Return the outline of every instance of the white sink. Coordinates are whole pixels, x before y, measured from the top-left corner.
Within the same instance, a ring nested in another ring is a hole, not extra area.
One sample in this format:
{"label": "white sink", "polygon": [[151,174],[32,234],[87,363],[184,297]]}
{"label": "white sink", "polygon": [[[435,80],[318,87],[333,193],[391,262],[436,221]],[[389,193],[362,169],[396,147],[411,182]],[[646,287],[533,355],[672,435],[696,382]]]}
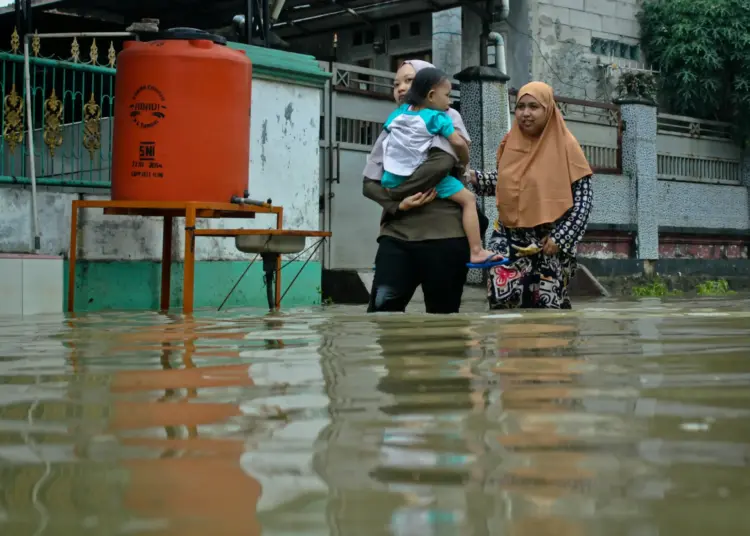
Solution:
{"label": "white sink", "polygon": [[301,252],[305,248],[306,236],[275,235],[267,234],[260,234],[258,235],[242,235],[236,237],[236,245],[237,249],[245,253],[266,253],[289,254]]}

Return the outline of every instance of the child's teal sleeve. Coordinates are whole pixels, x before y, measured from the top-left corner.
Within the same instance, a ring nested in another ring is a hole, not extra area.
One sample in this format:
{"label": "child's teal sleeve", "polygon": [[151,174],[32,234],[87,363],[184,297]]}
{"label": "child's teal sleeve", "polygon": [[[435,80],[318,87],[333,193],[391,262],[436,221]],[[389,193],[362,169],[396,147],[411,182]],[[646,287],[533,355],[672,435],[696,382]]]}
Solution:
{"label": "child's teal sleeve", "polygon": [[426,112],[430,112],[425,119],[426,126],[429,133],[433,135],[439,135],[447,138],[454,133],[455,129],[453,122],[445,112],[440,112],[433,110],[423,110]]}

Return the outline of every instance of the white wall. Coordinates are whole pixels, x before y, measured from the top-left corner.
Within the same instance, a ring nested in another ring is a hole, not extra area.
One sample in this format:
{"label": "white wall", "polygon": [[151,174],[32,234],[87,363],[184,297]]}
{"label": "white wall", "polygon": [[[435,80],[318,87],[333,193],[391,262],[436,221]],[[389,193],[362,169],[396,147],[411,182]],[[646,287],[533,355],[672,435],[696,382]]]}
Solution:
{"label": "white wall", "polygon": [[0,315],[29,315],[60,312],[63,299],[63,258],[53,256],[21,255],[21,256],[0,254]]}
{"label": "white wall", "polygon": [[[284,206],[284,228],[318,230],[319,204],[319,156],[320,89],[263,80],[254,80],[252,98],[250,181],[249,189],[254,199],[272,198],[274,205]],[[82,213],[78,243],[83,245],[82,258],[102,260],[155,260],[161,258],[161,223],[153,218],[105,216],[97,209],[88,209]],[[31,196],[29,187],[0,186],[0,252],[31,252]],[[70,217],[71,203],[79,194],[61,189],[40,188],[39,197],[39,215],[42,238],[42,254],[67,255],[70,237]],[[235,249],[233,239],[198,237],[197,256],[198,260],[239,259],[248,257]],[[211,222],[212,227],[224,225],[249,228],[275,228],[275,216],[258,215],[256,220],[235,220]],[[175,232],[175,258],[182,258],[183,232]],[[108,192],[96,192],[100,195],[83,195],[87,199],[108,198]],[[182,219],[174,225],[181,231]],[[207,226],[205,220],[199,227]]]}

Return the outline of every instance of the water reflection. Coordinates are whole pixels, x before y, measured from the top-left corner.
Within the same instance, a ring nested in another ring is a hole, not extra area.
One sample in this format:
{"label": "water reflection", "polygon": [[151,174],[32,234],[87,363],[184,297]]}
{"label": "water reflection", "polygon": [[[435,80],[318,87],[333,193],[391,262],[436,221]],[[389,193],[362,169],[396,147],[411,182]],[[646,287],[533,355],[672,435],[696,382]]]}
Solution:
{"label": "water reflection", "polygon": [[731,534],[747,534],[750,448],[750,314],[745,300],[720,302],[644,303],[586,307],[574,312],[429,317],[418,315],[367,315],[336,309],[271,316],[235,313],[181,318],[146,313],[0,321],[0,529],[3,534],[24,534],[265,535],[297,534],[572,535],[683,536],[705,526]]}

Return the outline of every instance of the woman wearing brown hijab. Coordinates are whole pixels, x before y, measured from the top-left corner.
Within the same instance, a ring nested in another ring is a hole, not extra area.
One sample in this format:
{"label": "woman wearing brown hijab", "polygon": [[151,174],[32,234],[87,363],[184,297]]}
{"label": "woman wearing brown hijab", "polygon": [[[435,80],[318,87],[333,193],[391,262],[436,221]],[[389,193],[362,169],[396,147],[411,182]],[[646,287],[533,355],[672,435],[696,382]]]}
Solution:
{"label": "woman wearing brown hijab", "polygon": [[591,169],[579,144],[567,127],[555,103],[552,87],[540,82],[531,82],[519,90],[515,112],[515,122],[497,150],[497,173],[476,173],[478,194],[487,195],[496,192],[498,215],[487,248],[510,258],[510,264],[491,268],[488,283],[488,296],[491,310],[524,307],[566,309],[571,308],[567,286],[577,267],[575,255],[577,245],[585,233],[592,205]]}

